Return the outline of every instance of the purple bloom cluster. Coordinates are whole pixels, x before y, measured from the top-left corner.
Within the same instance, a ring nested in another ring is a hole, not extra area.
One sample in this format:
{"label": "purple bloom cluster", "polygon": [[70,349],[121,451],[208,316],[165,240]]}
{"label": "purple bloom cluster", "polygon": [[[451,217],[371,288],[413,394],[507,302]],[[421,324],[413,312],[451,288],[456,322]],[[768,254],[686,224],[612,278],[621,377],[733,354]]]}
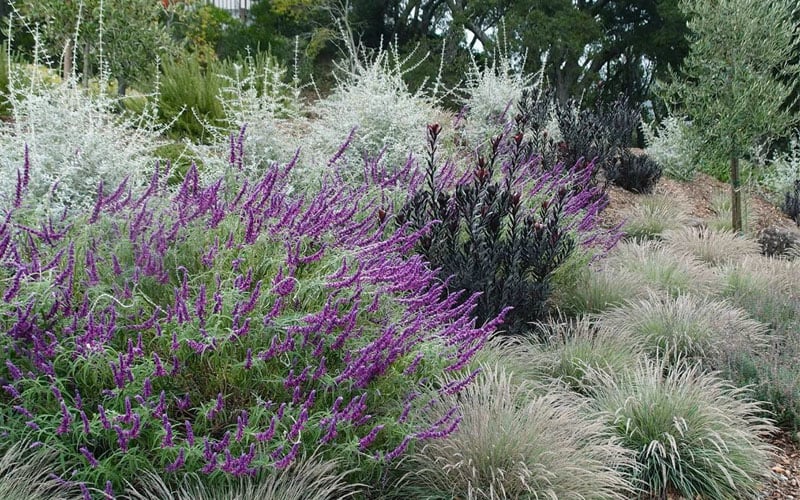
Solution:
{"label": "purple bloom cluster", "polygon": [[[333,180],[307,196],[289,195],[286,187],[293,164],[271,166],[259,180],[228,178],[202,185],[197,167],[191,168],[178,188],[169,190],[158,167],[143,194],[136,196],[126,183],[108,194],[100,187],[94,208],[82,218],[48,221],[34,228],[24,224],[26,174],[20,173],[19,199],[0,219],[0,269],[5,287],[0,318],[5,356],[0,375],[5,379],[1,399],[17,408],[23,426],[44,426],[53,432],[37,434],[74,450],[73,466],[78,470],[76,480],[92,480],[91,469],[122,464],[126,453],[141,453],[168,472],[193,471],[251,475],[261,466],[288,467],[306,447],[354,445],[388,461],[401,455],[413,441],[444,435],[457,425],[452,419],[429,429],[416,428],[409,417],[424,367],[455,371],[465,364],[499,324],[501,317],[478,326],[470,316],[478,297],[456,298],[421,257],[410,253],[421,234],[393,229],[391,209],[370,196],[368,187],[352,188]],[[232,141],[231,165],[235,172],[241,164],[241,140]],[[398,404],[384,405],[375,389],[388,385]],[[443,351],[428,357],[420,347],[431,340]],[[381,183],[396,183],[399,176],[369,173]],[[405,408],[401,415],[386,414],[385,407]],[[403,432],[380,432],[388,426],[403,428]],[[44,397],[38,386],[47,387],[52,397]],[[48,293],[36,293],[44,281]]]}

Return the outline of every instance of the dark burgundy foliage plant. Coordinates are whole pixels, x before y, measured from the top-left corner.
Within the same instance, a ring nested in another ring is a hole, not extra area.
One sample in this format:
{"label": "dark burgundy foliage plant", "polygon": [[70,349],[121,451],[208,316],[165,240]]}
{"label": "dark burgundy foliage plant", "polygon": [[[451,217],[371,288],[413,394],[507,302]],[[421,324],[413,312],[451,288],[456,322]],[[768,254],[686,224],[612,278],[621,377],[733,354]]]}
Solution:
{"label": "dark burgundy foliage plant", "polygon": [[662,167],[648,156],[643,154],[639,156],[628,151],[623,151],[620,156],[613,159],[606,166],[606,179],[610,182],[629,191],[639,194],[651,193],[661,176],[663,171]]}
{"label": "dark burgundy foliage plant", "polygon": [[784,213],[795,221],[798,226],[800,226],[800,180],[794,180],[793,188],[784,193],[784,201],[781,207]]}
{"label": "dark burgundy foliage plant", "polygon": [[[517,104],[516,131],[524,133],[531,145],[533,151],[539,153],[541,168],[550,169],[557,165],[567,151],[563,142],[557,142],[553,136],[547,131],[555,101],[554,92],[547,90],[535,92],[525,88]],[[570,164],[575,165],[574,161]]]}
{"label": "dark burgundy foliage plant", "polygon": [[556,106],[556,115],[564,143],[564,151],[559,160],[572,164],[582,158],[595,161],[601,169],[606,169],[618,157],[623,153],[625,148],[631,144],[633,134],[640,121],[639,110],[631,106],[626,98],[621,97],[607,106],[599,105],[595,108],[581,109],[578,102],[572,101]]}
{"label": "dark burgundy foliage plant", "polygon": [[591,184],[595,165],[580,162],[570,168],[561,163],[545,168],[522,132],[502,134],[492,139],[486,155],[478,155],[467,177],[450,189],[437,179],[440,168],[437,152],[441,127],[435,124],[429,126],[425,184],[397,214],[397,223],[416,231],[431,226],[415,247],[437,270],[451,292],[463,290],[480,294],[476,313],[479,320],[485,321],[498,315],[507,307],[514,308],[506,315],[506,332],[521,333],[529,331],[529,323],[545,319],[553,274],[579,244],[597,243],[595,228],[596,217],[608,202],[603,190]]}
{"label": "dark burgundy foliage plant", "polygon": [[[575,100],[560,102],[553,98],[552,93],[542,92],[536,94],[525,92],[519,102],[517,121],[534,143],[534,148],[541,156],[543,166],[550,167],[560,163],[575,165],[580,162],[593,162],[598,168],[594,170],[595,174],[601,171],[607,172],[625,152],[632,142],[634,133],[640,123],[640,110],[630,104],[628,99],[621,96],[614,102],[608,105],[599,104],[592,108],[582,109],[579,102]],[[553,111],[562,137],[558,142],[547,134],[546,126]]]}

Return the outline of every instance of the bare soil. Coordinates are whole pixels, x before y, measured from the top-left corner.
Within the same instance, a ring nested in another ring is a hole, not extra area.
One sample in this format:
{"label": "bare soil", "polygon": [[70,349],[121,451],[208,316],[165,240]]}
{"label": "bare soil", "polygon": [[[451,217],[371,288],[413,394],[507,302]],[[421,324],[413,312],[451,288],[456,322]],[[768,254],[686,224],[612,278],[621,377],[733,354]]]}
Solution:
{"label": "bare soil", "polygon": [[[698,173],[692,181],[684,182],[666,178],[662,178],[657,185],[654,194],[660,194],[672,199],[683,208],[690,217],[701,221],[715,216],[712,206],[712,201],[716,194],[730,192],[730,185],[702,173]],[[797,226],[791,219],[784,215],[780,209],[768,201],[758,193],[751,192],[742,194],[747,197],[745,202],[751,215],[751,223],[750,232],[756,235],[760,230],[773,226],[797,230]],[[610,224],[621,222],[630,208],[637,204],[641,196],[627,191],[615,186],[610,186],[608,190],[611,203],[605,212],[604,221]]]}

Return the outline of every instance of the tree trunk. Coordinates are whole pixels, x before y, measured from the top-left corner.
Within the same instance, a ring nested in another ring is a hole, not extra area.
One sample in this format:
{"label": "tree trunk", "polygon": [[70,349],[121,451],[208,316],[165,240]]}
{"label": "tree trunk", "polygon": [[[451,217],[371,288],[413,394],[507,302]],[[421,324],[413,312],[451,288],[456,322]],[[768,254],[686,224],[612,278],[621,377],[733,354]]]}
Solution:
{"label": "tree trunk", "polygon": [[74,51],[73,40],[70,38],[68,38],[65,47],[64,52],[64,56],[62,70],[62,78],[65,82],[72,77],[73,69],[73,55]]}
{"label": "tree trunk", "polygon": [[82,81],[85,88],[89,88],[89,76],[90,68],[89,57],[89,53],[90,47],[88,42],[84,42],[83,58],[83,62]]}
{"label": "tree trunk", "polygon": [[739,159],[735,154],[731,154],[730,160],[731,188],[732,202],[731,206],[732,220],[732,227],[735,234],[742,234],[742,224],[741,189],[739,166]]}
{"label": "tree trunk", "polygon": [[126,79],[125,78],[117,77],[118,88],[117,89],[118,97],[123,98],[125,97],[128,83]]}

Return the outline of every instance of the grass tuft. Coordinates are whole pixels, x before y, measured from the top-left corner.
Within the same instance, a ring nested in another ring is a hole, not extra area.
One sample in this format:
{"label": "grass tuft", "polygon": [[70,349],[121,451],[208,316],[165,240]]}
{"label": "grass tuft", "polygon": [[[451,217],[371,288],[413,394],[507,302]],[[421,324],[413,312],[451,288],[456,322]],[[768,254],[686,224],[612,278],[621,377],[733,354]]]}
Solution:
{"label": "grass tuft", "polygon": [[44,451],[27,441],[21,441],[8,448],[0,457],[0,498],[12,500],[67,500],[80,498],[80,494],[73,488],[51,475],[56,471],[57,454],[50,451]]}
{"label": "grass tuft", "polygon": [[749,318],[745,311],[732,307],[728,303],[687,295],[683,295],[676,298],[667,298],[652,296],[647,300],[632,302],[603,314],[599,319],[600,326],[625,337],[633,338],[642,343],[650,354],[662,354],[673,360],[689,357],[715,364],[726,349],[734,345],[747,345],[753,349],[767,344],[768,338],[766,326]]}
{"label": "grass tuft", "polygon": [[648,288],[646,281],[640,276],[623,269],[615,269],[604,264],[594,269],[586,268],[581,270],[580,278],[567,289],[557,288],[553,298],[553,305],[563,312],[575,316],[579,316],[583,314],[598,313],[623,304],[629,301],[646,297]]}
{"label": "grass tuft", "polygon": [[760,248],[757,242],[745,237],[739,236],[730,231],[724,230],[714,230],[707,228],[683,228],[665,233],[666,246],[679,253],[684,252],[709,265],[716,266],[740,260],[746,256],[760,255]]}
{"label": "grass tuft", "polygon": [[588,419],[583,413],[585,401],[575,394],[552,388],[540,396],[530,385],[513,383],[510,373],[498,366],[485,366],[477,380],[458,398],[441,399],[428,418],[439,419],[457,404],[461,404],[461,421],[458,431],[442,439],[432,441],[409,457],[409,465],[415,468],[408,478],[416,487],[417,498],[524,499],[626,499],[633,490],[618,471],[620,467],[633,468],[630,456],[604,432],[602,421]]}
{"label": "grass tuft", "polygon": [[289,467],[280,471],[272,469],[257,476],[228,480],[218,485],[212,485],[206,480],[195,474],[187,474],[176,488],[168,485],[164,478],[152,472],[144,473],[136,486],[130,484],[128,496],[132,500],[258,500],[269,499],[292,500],[326,500],[332,498],[343,499],[358,494],[360,485],[348,484],[346,480],[347,472],[339,472],[339,462],[332,460],[323,460],[313,456],[299,460]]}
{"label": "grass tuft", "polygon": [[681,363],[669,370],[659,362],[644,360],[620,377],[615,378],[601,371],[595,373],[598,381],[594,386],[594,399],[598,409],[605,411],[607,425],[637,457],[638,468],[631,471],[632,479],[639,482],[649,498],[666,498],[670,495],[680,495],[687,498],[729,499],[756,498],[764,477],[768,472],[773,448],[763,440],[775,430],[770,421],[763,417],[762,405],[751,400],[749,390],[733,387],[715,375],[703,372],[699,367]]}
{"label": "grass tuft", "polygon": [[548,326],[550,335],[548,344],[539,349],[533,350],[529,359],[530,370],[535,370],[551,378],[562,380],[575,390],[585,392],[588,385],[593,382],[587,378],[587,372],[594,370],[601,370],[610,374],[621,373],[636,363],[644,353],[642,342],[632,336],[622,335],[618,332],[598,327],[591,322],[587,316],[577,320],[560,322]]}
{"label": "grass tuft", "polygon": [[613,253],[609,255],[608,266],[616,271],[622,270],[631,274],[655,291],[663,292],[674,297],[687,293],[701,295],[707,295],[719,288],[719,278],[708,268],[696,259],[689,256],[680,254],[655,242],[625,242],[617,247]]}
{"label": "grass tuft", "polygon": [[674,201],[663,195],[647,195],[640,197],[640,202],[635,205],[625,214],[626,220],[623,230],[627,238],[641,240],[660,239],[661,235],[669,230],[679,228],[687,222],[686,216],[674,202]]}
{"label": "grass tuft", "polygon": [[[708,227],[716,231],[732,231],[732,203],[730,191],[720,191],[712,195],[711,206],[715,216],[708,220]],[[755,222],[753,213],[749,210],[748,195],[746,191],[742,191],[742,204],[741,208],[742,214],[742,229],[745,234],[749,233]]]}

